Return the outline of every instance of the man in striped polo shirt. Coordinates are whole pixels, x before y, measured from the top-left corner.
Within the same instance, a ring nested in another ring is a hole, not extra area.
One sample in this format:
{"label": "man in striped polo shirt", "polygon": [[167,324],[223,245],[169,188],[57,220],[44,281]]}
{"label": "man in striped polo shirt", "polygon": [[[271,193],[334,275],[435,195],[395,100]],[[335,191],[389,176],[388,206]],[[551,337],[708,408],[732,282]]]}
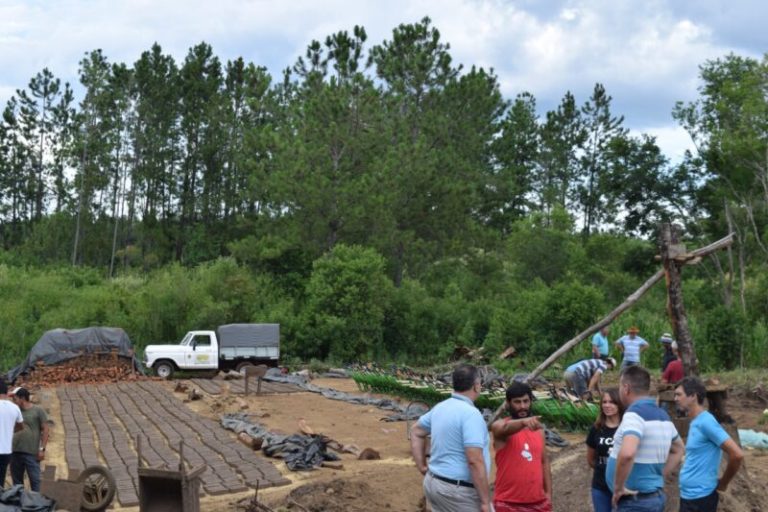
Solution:
{"label": "man in striped polo shirt", "polygon": [[615,435],[606,470],[606,480],[613,494],[613,504],[618,512],[663,512],[666,500],[663,491],[664,481],[679,465],[686,449],[667,412],[657,406],[655,399],[649,396],[650,376],[647,370],[638,366],[632,366],[623,370],[620,380],[620,398],[627,408]]}
{"label": "man in striped polo shirt", "polygon": [[602,374],[609,369],[615,368],[616,362],[614,358],[608,357],[604,360],[598,359],[587,359],[573,364],[567,368],[564,374],[564,378],[568,384],[579,398],[583,398],[583,396],[587,391],[592,392],[599,392],[599,384]]}
{"label": "man in striped polo shirt", "polygon": [[627,330],[627,334],[616,341],[616,346],[623,354],[621,369],[623,370],[628,367],[641,364],[641,353],[648,349],[649,345],[647,341],[637,335],[639,331],[638,327],[632,326]]}

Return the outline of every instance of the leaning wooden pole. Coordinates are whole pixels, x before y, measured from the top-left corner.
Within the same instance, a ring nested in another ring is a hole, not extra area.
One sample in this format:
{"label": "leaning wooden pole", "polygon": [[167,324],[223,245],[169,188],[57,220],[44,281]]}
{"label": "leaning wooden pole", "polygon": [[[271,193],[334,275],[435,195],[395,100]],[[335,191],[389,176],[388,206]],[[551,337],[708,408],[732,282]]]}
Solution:
{"label": "leaning wooden pole", "polygon": [[[633,293],[620,305],[613,310],[605,317],[585,330],[575,337],[567,342],[551,355],[528,375],[525,381],[530,382],[563,355],[591,334],[613,322],[620,314],[633,305],[656,283],[665,276],[665,270],[662,269],[649,278],[640,288]],[[733,243],[733,234],[729,235],[711,244],[683,255],[679,255],[676,259],[684,263],[696,263],[704,256],[727,247]],[[499,407],[488,421],[488,426],[499,417],[505,408],[505,402]]]}
{"label": "leaning wooden pole", "polygon": [[590,335],[610,324],[626,310],[632,306],[656,283],[664,277],[664,271],[660,270],[651,277],[637,290],[629,296],[622,304],[617,307],[601,320],[580,333],[575,337],[567,342],[553,353],[527,376],[526,382],[530,382],[543,372],[547,368],[563,355]]}

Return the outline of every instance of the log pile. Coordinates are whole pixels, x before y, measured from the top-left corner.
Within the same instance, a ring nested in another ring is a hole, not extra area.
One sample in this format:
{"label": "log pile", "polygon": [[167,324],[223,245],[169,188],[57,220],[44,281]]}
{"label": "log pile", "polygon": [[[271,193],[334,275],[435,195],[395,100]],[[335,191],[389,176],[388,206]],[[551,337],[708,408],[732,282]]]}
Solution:
{"label": "log pile", "polygon": [[42,361],[38,361],[29,373],[18,378],[16,384],[37,387],[55,386],[67,383],[90,384],[113,383],[148,379],[134,369],[130,358],[119,356],[116,351],[105,354],[85,354],[55,365],[46,365]]}

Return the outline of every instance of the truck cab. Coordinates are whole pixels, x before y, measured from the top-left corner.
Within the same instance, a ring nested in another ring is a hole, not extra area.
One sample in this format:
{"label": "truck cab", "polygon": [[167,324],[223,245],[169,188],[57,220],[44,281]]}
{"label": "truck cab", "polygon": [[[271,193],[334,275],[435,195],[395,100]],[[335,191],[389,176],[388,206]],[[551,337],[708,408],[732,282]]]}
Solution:
{"label": "truck cab", "polygon": [[182,352],[184,360],[187,366],[194,369],[218,369],[217,361],[219,349],[217,337],[215,331],[189,331],[182,340],[179,346]]}

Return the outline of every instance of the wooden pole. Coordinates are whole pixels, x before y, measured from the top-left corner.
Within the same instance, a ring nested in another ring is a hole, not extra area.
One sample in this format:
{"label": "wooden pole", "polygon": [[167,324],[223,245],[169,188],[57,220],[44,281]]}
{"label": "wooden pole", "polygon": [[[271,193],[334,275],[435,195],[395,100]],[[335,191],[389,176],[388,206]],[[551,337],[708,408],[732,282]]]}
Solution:
{"label": "wooden pole", "polygon": [[668,313],[683,365],[685,375],[699,376],[698,363],[692,338],[688,326],[682,292],[681,269],[685,262],[678,262],[674,258],[685,254],[685,248],[680,242],[680,227],[665,222],[661,225],[660,236],[660,252],[665,274],[668,295],[667,306]]}
{"label": "wooden pole", "polygon": [[[530,373],[526,377],[525,382],[529,383],[563,355],[594,332],[608,325],[627,309],[633,305],[657,282],[665,275],[665,270],[660,270],[652,276],[637,290],[633,293],[619,306],[612,311],[605,317],[582,332],[577,336],[567,342]],[[731,245],[733,241],[733,233],[717,241],[689,253],[676,254],[672,259],[681,264],[691,264],[698,263],[702,257]],[[506,405],[503,402],[488,421],[488,426],[501,415]]]}

